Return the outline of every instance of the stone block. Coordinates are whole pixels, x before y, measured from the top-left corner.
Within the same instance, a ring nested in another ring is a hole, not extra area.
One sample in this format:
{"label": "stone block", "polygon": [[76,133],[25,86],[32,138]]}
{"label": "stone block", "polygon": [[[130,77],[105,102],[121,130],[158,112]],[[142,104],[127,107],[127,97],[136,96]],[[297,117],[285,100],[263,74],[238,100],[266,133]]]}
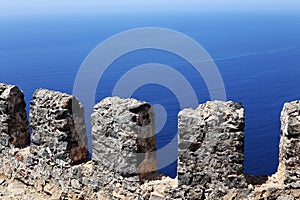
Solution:
{"label": "stone block", "polygon": [[24,147],[30,145],[30,135],[27,117],[26,108],[26,104],[24,100],[24,94],[17,86],[0,83],[0,153],[6,147],[12,144],[16,147]]}
{"label": "stone block", "polygon": [[118,97],[110,97],[103,100],[94,107],[94,112],[91,117],[93,146],[93,160],[97,162],[103,167],[111,173],[117,173],[124,177],[133,177],[138,175],[140,180],[152,173],[157,171],[156,147],[155,126],[155,117],[153,109],[151,105],[147,103],[133,99],[122,99]]}
{"label": "stone block", "polygon": [[32,139],[31,152],[41,157],[55,162],[59,164],[59,160],[63,161],[67,164],[76,164],[86,160],[88,157],[86,127],[84,119],[84,108],[74,96],[54,91],[43,89],[38,89],[34,94],[30,106],[30,124],[32,131]]}
{"label": "stone block", "polygon": [[240,103],[216,101],[212,101],[201,105],[196,109],[186,109],[180,112],[178,116],[178,128],[179,146],[178,152],[179,156],[178,165],[178,176],[179,186],[195,187],[200,184],[202,189],[205,191],[207,198],[212,199],[225,195],[229,188],[243,188],[247,185],[243,174],[244,150],[244,108]]}
{"label": "stone block", "polygon": [[279,151],[280,151],[278,172],[280,179],[281,183],[287,185],[289,188],[300,189],[300,101],[293,101],[295,102],[285,103],[283,109],[281,113],[281,133]]}

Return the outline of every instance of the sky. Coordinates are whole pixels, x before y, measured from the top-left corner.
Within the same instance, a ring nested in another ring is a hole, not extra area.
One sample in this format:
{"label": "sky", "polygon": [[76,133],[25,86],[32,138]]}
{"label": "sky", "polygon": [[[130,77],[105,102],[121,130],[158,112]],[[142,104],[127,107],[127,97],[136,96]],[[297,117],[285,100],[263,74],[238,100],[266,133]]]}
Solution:
{"label": "sky", "polygon": [[0,15],[50,15],[65,14],[108,13],[146,13],[191,12],[239,12],[252,11],[275,12],[283,11],[286,12],[294,12],[300,11],[300,0],[221,0],[154,0],[150,1],[142,0],[0,0]]}

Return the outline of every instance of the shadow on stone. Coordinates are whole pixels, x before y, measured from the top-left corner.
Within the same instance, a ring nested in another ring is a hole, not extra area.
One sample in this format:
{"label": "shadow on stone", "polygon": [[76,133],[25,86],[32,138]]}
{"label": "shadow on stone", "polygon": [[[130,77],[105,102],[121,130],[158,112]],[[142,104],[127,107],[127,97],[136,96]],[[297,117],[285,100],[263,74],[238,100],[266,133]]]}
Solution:
{"label": "shadow on stone", "polygon": [[268,176],[267,175],[263,175],[255,176],[249,174],[245,174],[245,177],[248,184],[255,185],[261,185],[267,182],[268,178]]}

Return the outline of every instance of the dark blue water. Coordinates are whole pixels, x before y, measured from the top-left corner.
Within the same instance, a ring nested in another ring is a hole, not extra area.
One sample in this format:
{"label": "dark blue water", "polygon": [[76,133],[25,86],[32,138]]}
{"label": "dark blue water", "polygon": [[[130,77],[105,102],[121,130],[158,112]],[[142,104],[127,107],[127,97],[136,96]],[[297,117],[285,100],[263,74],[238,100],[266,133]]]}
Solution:
{"label": "dark blue water", "polygon": [[[193,38],[205,48],[215,61],[224,80],[228,100],[238,101],[244,104],[246,113],[245,148],[245,172],[253,174],[271,174],[275,172],[278,164],[278,150],[280,127],[279,115],[284,102],[300,99],[300,15],[279,13],[272,14],[197,14],[190,15],[124,16],[101,15],[97,16],[80,16],[5,18],[0,19],[0,82],[18,85],[24,91],[26,100],[28,104],[34,91],[38,88],[47,88],[68,93],[72,93],[74,81],[80,65],[91,50],[102,41],[114,34],[133,28],[149,26],[165,27],[179,31]],[[172,67],[177,70],[188,79],[196,92],[200,104],[210,99],[205,83],[188,62],[180,57],[169,52],[151,49],[130,52],[116,60],[104,74],[99,83],[96,95],[97,102],[107,96],[111,96],[112,89],[117,81],[125,72],[138,65],[148,63],[161,63]],[[151,84],[140,87],[132,96],[154,104],[158,103],[164,106],[168,113],[166,126],[157,134],[157,142],[158,148],[163,148],[177,133],[177,114],[180,109],[176,96],[166,87],[156,84]],[[161,171],[171,176],[176,176],[176,161]],[[164,157],[171,154],[176,155],[176,149],[159,157],[159,163],[163,163]]]}

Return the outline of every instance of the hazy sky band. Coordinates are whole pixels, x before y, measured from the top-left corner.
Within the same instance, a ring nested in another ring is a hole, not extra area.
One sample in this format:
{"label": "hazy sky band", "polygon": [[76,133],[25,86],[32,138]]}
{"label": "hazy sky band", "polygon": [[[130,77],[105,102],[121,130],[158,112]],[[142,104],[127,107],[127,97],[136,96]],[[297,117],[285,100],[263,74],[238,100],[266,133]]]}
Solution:
{"label": "hazy sky band", "polygon": [[250,0],[246,1],[242,0],[170,0],[151,0],[153,1],[138,0],[71,0],[0,0],[0,15],[12,15],[35,14],[65,14],[108,13],[157,13],[180,12],[229,12],[258,11],[273,12],[280,11],[287,11],[289,12],[300,11],[300,0]]}

